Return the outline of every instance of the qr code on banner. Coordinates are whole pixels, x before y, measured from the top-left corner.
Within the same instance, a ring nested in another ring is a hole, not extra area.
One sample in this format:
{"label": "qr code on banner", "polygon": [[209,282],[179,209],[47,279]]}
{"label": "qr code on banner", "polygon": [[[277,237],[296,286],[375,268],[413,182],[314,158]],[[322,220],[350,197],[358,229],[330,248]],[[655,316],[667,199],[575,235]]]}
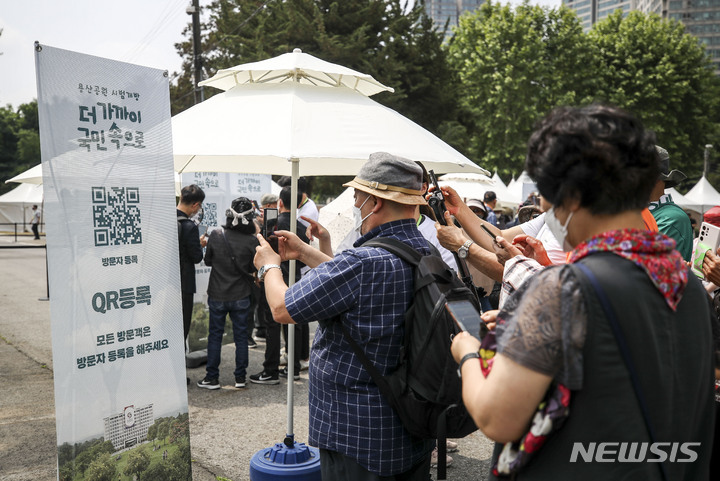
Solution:
{"label": "qr code on banner", "polygon": [[218,225],[217,218],[217,203],[203,203],[202,206],[204,215],[201,224],[209,227],[213,227]]}
{"label": "qr code on banner", "polygon": [[140,210],[139,205],[139,187],[92,187],[94,234],[95,246],[103,246],[129,244],[138,244],[142,243]]}

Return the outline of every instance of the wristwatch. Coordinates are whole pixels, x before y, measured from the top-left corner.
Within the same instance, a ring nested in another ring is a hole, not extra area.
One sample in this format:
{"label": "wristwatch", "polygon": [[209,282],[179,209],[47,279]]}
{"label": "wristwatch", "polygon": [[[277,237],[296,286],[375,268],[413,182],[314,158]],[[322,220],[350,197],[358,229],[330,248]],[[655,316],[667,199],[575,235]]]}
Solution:
{"label": "wristwatch", "polygon": [[270,269],[276,268],[281,269],[280,265],[274,264],[268,264],[261,266],[261,267],[258,272],[258,280],[259,282],[263,282],[266,274]]}
{"label": "wristwatch", "polygon": [[477,359],[481,358],[478,352],[471,352],[463,356],[458,365],[457,373],[459,378],[461,378],[461,370],[463,365],[467,360],[472,359]]}
{"label": "wristwatch", "polygon": [[459,248],[457,252],[459,257],[464,260],[468,255],[470,246],[475,243],[474,242],[473,240],[469,239]]}

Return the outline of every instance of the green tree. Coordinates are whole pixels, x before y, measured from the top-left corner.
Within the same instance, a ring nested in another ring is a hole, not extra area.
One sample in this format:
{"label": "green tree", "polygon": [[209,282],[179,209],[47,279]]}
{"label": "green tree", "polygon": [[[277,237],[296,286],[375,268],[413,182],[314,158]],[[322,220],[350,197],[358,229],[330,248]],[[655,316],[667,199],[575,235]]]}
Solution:
{"label": "green tree", "polygon": [[103,453],[92,461],[85,472],[85,481],[112,481],[116,472],[116,468],[114,460],[112,460],[109,454]]}
{"label": "green tree", "polygon": [[656,132],[658,143],[669,151],[671,158],[671,167],[680,169],[696,180],[701,174],[704,145],[718,141],[718,77],[713,74],[709,58],[696,38],[686,33],[683,25],[676,21],[662,19],[655,14],[647,15],[633,10],[625,17],[618,11],[595,25],[588,35],[596,46],[601,67],[598,72],[599,98],[631,111],[641,118],[646,126]]}
{"label": "green tree", "polygon": [[523,4],[515,8],[487,1],[473,14],[463,15],[448,47],[450,63],[460,78],[461,103],[465,113],[461,118],[469,134],[468,150],[472,158],[483,159],[482,165],[489,170],[496,169],[503,176],[517,175],[522,169],[526,152],[526,144],[536,121],[557,105],[589,103],[595,87],[595,74],[594,49],[584,34],[576,14],[568,8],[551,9]]}
{"label": "green tree", "polygon": [[[35,100],[27,104],[21,104],[16,112],[10,105],[0,109],[0,181],[3,181],[39,163],[41,159],[40,154],[40,146],[37,102]],[[0,195],[15,188],[18,184],[7,184],[0,182]]]}
{"label": "green tree", "polygon": [[144,481],[170,481],[172,478],[172,469],[170,466],[160,462],[157,462],[152,464],[142,473],[141,478]]}
{"label": "green tree", "polygon": [[[374,76],[377,80],[395,89],[395,94],[383,93],[373,97],[433,131],[454,112],[457,101],[452,76],[442,44],[442,36],[433,27],[432,21],[425,15],[423,2],[418,1],[406,13],[405,2],[398,0],[316,0],[254,1],[218,0],[209,5],[210,19],[204,27],[203,63],[208,76],[220,69],[243,63],[265,59],[300,48],[307,53]],[[188,40],[177,45],[178,51],[184,59],[183,71],[172,91],[174,114],[191,105],[193,100],[188,93],[192,87],[192,41]]]}
{"label": "green tree", "polygon": [[168,481],[189,481],[192,479],[191,468],[191,455],[189,439],[187,436],[179,440],[177,444],[177,450],[171,454],[168,460],[170,476],[168,477]]}
{"label": "green tree", "polygon": [[164,442],[169,434],[169,421],[166,419],[158,425],[157,432],[157,439],[160,440]]}
{"label": "green tree", "polygon": [[147,469],[151,461],[149,456],[144,449],[137,449],[130,453],[128,457],[128,461],[123,474],[130,476],[137,475],[140,480],[141,473]]}
{"label": "green tree", "polygon": [[153,425],[149,427],[147,435],[147,440],[151,441],[157,438],[157,423],[154,423]]}

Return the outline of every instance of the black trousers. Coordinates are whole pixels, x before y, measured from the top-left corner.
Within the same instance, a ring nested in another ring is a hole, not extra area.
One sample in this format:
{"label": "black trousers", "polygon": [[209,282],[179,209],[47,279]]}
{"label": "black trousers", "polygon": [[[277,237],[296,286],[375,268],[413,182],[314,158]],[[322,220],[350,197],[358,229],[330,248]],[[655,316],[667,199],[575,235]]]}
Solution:
{"label": "black trousers", "polygon": [[40,239],[39,234],[38,224],[31,224],[31,228],[35,239]]}
{"label": "black trousers", "polygon": [[430,481],[430,467],[431,453],[429,452],[425,458],[406,472],[391,476],[380,476],[370,472],[352,459],[335,451],[320,449],[321,474],[322,480],[353,481]]}
{"label": "black trousers", "polygon": [[190,326],[192,318],[193,303],[194,293],[186,292],[182,291],[182,306],[183,324],[184,338],[186,341],[190,330]]}

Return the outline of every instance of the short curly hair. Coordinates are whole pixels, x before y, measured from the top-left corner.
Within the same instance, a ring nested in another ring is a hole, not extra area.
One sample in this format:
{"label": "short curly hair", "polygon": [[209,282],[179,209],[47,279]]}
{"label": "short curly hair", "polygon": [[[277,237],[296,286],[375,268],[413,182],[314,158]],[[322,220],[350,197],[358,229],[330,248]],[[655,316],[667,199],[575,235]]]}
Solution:
{"label": "short curly hair", "polygon": [[536,181],[539,192],[551,203],[556,206],[562,205],[566,200],[577,198],[582,206],[594,214],[615,214],[630,210],[640,210],[647,206],[651,192],[659,176],[659,159],[655,144],[654,133],[645,129],[640,121],[630,113],[616,107],[603,105],[593,105],[584,107],[561,107],[555,109],[539,123],[529,140],[526,167],[528,174]]}

